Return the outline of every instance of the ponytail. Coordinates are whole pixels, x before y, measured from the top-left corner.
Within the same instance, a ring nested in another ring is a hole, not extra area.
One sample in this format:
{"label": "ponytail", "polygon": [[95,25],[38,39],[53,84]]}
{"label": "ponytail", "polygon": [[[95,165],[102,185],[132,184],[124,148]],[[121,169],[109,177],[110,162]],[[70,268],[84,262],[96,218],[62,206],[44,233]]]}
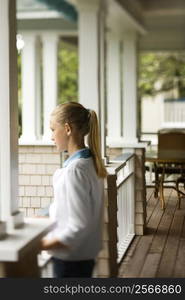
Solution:
{"label": "ponytail", "polygon": [[99,130],[97,115],[96,115],[95,111],[91,110],[89,110],[89,126],[88,143],[90,149],[92,153],[94,163],[96,171],[98,176],[103,178],[107,176],[107,172],[102,160],[100,147]]}

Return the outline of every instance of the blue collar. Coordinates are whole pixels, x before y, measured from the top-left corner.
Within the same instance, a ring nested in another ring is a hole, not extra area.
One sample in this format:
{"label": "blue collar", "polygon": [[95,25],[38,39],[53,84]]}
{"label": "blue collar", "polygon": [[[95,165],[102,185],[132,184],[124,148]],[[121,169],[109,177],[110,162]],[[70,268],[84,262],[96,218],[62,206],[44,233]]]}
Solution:
{"label": "blue collar", "polygon": [[63,167],[67,167],[70,162],[76,159],[83,158],[88,158],[92,156],[91,152],[89,148],[85,148],[77,151],[73,154],[64,162]]}

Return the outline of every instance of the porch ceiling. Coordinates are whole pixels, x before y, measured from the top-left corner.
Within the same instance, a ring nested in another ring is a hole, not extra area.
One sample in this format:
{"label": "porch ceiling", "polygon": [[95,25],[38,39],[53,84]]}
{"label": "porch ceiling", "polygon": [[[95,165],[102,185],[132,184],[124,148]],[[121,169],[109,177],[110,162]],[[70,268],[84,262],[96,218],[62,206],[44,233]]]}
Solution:
{"label": "porch ceiling", "polygon": [[[139,27],[142,34],[143,29],[146,29],[147,34],[142,35],[139,40],[139,49],[148,51],[163,50],[169,51],[174,50],[185,50],[185,0],[136,0],[132,1],[128,0],[114,0],[107,3],[115,3],[114,8],[110,10],[114,20],[123,25],[120,25],[125,29],[127,25],[134,28]],[[66,19],[56,5],[63,3],[75,9],[75,0],[57,0],[53,1],[47,0],[17,0],[18,8],[18,27],[20,30],[25,29],[55,29],[76,30],[76,24]],[[25,9],[29,12],[39,10],[39,14],[41,10],[52,10],[59,14],[52,18],[52,16],[48,22],[42,18],[32,18],[27,15]],[[121,5],[124,9],[122,15],[116,8],[116,3]],[[52,2],[52,7],[47,5]],[[24,14],[25,18],[20,14],[20,13]]]}
{"label": "porch ceiling", "polygon": [[137,0],[133,1],[125,0],[116,0],[126,9],[139,21],[143,24],[146,29],[148,34],[141,37],[140,41],[139,46],[141,50],[185,50],[185,37],[184,33],[185,29],[185,0]]}

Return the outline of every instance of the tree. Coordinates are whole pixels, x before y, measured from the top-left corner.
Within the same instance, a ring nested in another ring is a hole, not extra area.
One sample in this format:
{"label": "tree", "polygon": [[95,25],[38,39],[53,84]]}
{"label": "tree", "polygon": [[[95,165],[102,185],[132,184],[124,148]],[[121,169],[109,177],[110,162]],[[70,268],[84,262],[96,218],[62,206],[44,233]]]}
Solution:
{"label": "tree", "polygon": [[78,58],[77,47],[74,46],[68,43],[62,41],[61,40],[59,44],[58,59],[58,89],[59,103],[62,103],[68,101],[77,101],[78,99]]}
{"label": "tree", "polygon": [[178,93],[180,98],[185,97],[185,53],[144,53],[140,55],[139,62],[139,93],[140,97],[147,95],[153,96],[163,91],[167,91],[176,88],[178,89]]}

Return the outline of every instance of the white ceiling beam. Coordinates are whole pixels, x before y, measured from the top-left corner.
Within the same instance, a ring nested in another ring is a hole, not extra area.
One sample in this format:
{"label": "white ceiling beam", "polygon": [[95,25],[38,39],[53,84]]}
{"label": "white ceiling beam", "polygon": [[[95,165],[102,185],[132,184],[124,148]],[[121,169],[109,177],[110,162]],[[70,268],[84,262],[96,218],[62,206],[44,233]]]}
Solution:
{"label": "white ceiling beam", "polygon": [[185,14],[185,8],[180,9],[178,8],[174,9],[176,8],[171,9],[169,8],[165,8],[167,9],[162,9],[148,10],[144,10],[143,14],[145,15],[143,16],[164,16],[162,17],[169,16],[184,16]]}
{"label": "white ceiling beam", "polygon": [[64,16],[62,12],[52,11],[26,11],[24,12],[17,12],[17,19],[27,19],[25,20],[30,19],[56,19],[61,18],[63,17],[64,19]]}
{"label": "white ceiling beam", "polygon": [[[148,33],[147,32],[143,25],[138,22],[134,17],[115,0],[105,0],[104,2],[107,7],[108,17],[108,25],[112,26],[116,26],[119,31],[121,28],[125,30],[134,30],[143,35],[144,34]],[[70,3],[76,6],[77,4],[77,0],[66,0]],[[93,1],[91,0],[86,0],[86,2],[90,1],[91,2]]]}
{"label": "white ceiling beam", "polygon": [[117,2],[114,0],[106,0],[108,11],[108,25],[118,24],[117,25],[117,27],[122,31],[134,30],[139,33],[143,35],[147,33],[147,32],[143,25],[138,22],[132,15]]}

